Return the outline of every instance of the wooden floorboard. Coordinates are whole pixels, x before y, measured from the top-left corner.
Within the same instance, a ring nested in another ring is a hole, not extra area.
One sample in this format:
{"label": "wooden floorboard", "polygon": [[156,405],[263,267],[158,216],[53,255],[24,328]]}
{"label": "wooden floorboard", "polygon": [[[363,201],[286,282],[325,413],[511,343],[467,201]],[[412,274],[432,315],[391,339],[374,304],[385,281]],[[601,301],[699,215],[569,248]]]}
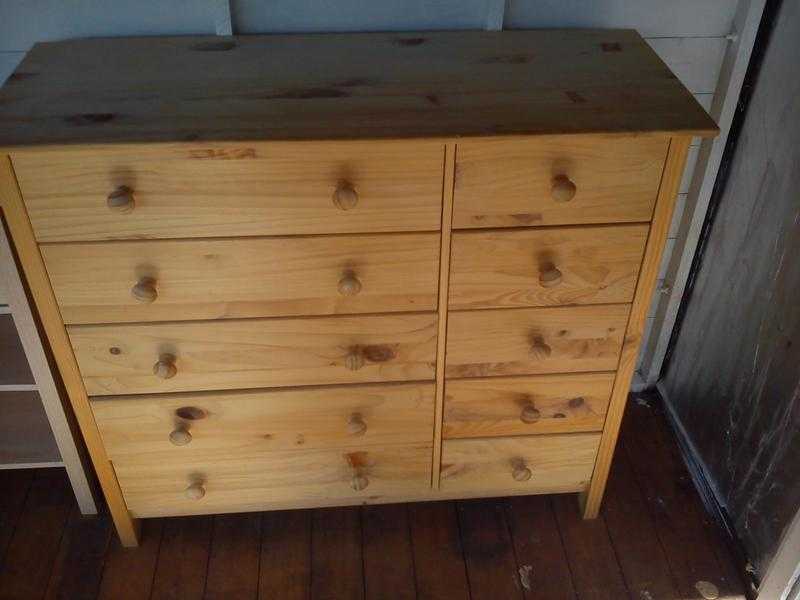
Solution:
{"label": "wooden floorboard", "polygon": [[455,502],[436,502],[420,503],[409,505],[409,520],[413,549],[417,593],[420,600],[469,600],[469,590]]}
{"label": "wooden floorboard", "polygon": [[416,596],[414,561],[409,527],[407,505],[397,504],[361,507],[362,538],[365,596],[366,600],[378,600],[391,598],[395,600],[414,600]]}
{"label": "wooden floorboard", "polygon": [[97,517],[80,516],[63,469],[0,472],[0,599],[128,600],[272,599],[375,600],[672,600],[701,597],[695,586],[700,581],[712,582],[725,600],[744,598],[744,588],[720,533],[694,489],[664,414],[646,403],[632,403],[627,411],[601,517],[593,521],[581,520],[575,495],[540,496],[144,520],[142,546],[131,550],[120,547],[107,512]]}
{"label": "wooden floorboard", "polygon": [[200,600],[204,596],[210,550],[213,520],[209,515],[197,517],[178,517],[164,520],[163,531],[154,574],[151,600]]}
{"label": "wooden floorboard", "polygon": [[576,600],[576,595],[567,559],[552,507],[551,499],[547,496],[509,497],[505,503],[507,520],[511,534],[524,596],[526,600]]}
{"label": "wooden floorboard", "polygon": [[281,598],[285,600],[308,600],[310,593],[311,571],[311,542],[312,510],[298,510],[294,511],[279,511],[263,514],[259,588],[259,599],[270,600],[274,598]]}
{"label": "wooden floorboard", "polygon": [[261,514],[258,513],[215,515],[212,533],[212,543],[207,572],[206,586],[204,598],[208,600],[227,600],[234,598],[253,599],[257,597],[259,582],[259,565],[261,549]]}
{"label": "wooden floorboard", "polygon": [[470,593],[472,600],[493,600],[497,598],[512,599],[523,599],[522,590],[512,542],[506,518],[503,499],[458,501],[458,514]]}

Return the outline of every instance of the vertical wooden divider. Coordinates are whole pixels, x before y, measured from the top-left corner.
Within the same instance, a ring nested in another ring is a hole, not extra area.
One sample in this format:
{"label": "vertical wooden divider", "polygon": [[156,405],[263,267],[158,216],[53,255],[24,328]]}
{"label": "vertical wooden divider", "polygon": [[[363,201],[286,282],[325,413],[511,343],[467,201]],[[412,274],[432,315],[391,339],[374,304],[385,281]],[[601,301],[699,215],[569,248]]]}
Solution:
{"label": "vertical wooden divider", "polygon": [[118,533],[123,546],[138,546],[139,522],[130,516],[112,466],[109,460],[93,415],[77,363],[39,250],[17,182],[10,156],[0,154],[0,202],[11,236],[14,247],[18,255],[39,315],[40,320],[50,342],[52,351],[107,502]]}
{"label": "vertical wooden divider", "polygon": [[638,355],[647,315],[659,272],[664,246],[671,223],[671,219],[684,168],[691,137],[673,137],[670,141],[652,220],[629,317],[608,410],[591,481],[587,490],[581,494],[580,501],[585,519],[597,518],[605,489]]}
{"label": "vertical wooden divider", "polygon": [[455,167],[457,144],[449,141],[445,146],[444,157],[444,175],[442,193],[441,243],[440,258],[440,271],[438,297],[438,325],[436,367],[434,431],[432,463],[432,489],[439,489],[442,448],[443,411],[445,388],[445,370],[447,326],[451,248],[453,207],[455,180]]}

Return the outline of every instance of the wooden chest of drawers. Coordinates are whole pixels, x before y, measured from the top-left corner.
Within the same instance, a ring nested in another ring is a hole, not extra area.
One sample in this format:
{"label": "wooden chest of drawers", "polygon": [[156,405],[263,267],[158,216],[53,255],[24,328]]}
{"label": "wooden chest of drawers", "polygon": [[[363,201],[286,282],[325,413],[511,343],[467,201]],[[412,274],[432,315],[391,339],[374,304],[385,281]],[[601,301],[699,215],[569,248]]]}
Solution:
{"label": "wooden chest of drawers", "polygon": [[0,93],[0,201],[54,354],[123,543],[135,545],[139,517],[513,494],[579,492],[588,519],[598,512],[690,137],[715,134],[714,124],[635,32],[584,30],[244,37],[210,45],[205,38],[90,40],[36,46]]}

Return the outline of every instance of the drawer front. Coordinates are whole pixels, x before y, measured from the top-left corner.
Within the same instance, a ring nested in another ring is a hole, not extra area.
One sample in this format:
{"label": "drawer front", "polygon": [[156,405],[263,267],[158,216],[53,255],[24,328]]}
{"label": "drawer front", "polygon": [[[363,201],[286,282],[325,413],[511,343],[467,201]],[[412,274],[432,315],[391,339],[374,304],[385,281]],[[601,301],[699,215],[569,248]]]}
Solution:
{"label": "drawer front", "polygon": [[290,316],[431,310],[436,308],[438,277],[439,234],[412,234],[303,237],[289,238],[245,238],[218,240],[182,240],[49,244],[40,246],[64,321],[68,323],[103,323],[274,316]]}
{"label": "drawer front", "polygon": [[446,381],[443,434],[445,438],[467,438],[597,431],[602,430],[615,376],[613,372],[578,374],[483,378]]}
{"label": "drawer front", "polygon": [[276,450],[342,448],[357,444],[361,446],[430,443],[433,433],[434,387],[432,383],[416,384],[392,384],[236,392],[213,392],[96,398],[92,400],[92,409],[110,458],[114,461],[154,453],[183,458],[202,452],[260,452]]}
{"label": "drawer front", "polygon": [[453,226],[459,228],[508,227],[550,225],[649,221],[652,215],[668,145],[668,139],[663,137],[647,137],[575,136],[537,137],[519,140],[493,140],[461,143],[458,148]]}
{"label": "drawer front", "polygon": [[619,226],[558,228],[456,232],[453,237],[449,306],[456,309],[476,308],[617,303],[632,301],[649,228],[645,223]]}
{"label": "drawer front", "polygon": [[69,326],[68,331],[88,395],[110,395],[161,392],[215,390],[326,384],[422,380],[434,378],[437,317],[433,313],[408,315],[216,321],[131,325]]}
{"label": "drawer front", "polygon": [[[444,146],[434,142],[334,142],[328,143],[300,143],[184,144],[14,153],[14,166],[37,240],[42,241],[66,241],[128,239],[438,230],[440,225]],[[134,203],[129,202],[121,187],[130,190]],[[116,192],[111,210],[107,196]]]}
{"label": "drawer front", "polygon": [[630,305],[599,305],[597,306],[521,309],[452,312],[449,316],[446,361],[446,376],[451,377],[473,377],[616,370]]}
{"label": "drawer front", "polygon": [[360,504],[366,502],[377,502],[386,497],[406,497],[425,494],[430,490],[431,464],[431,447],[426,445],[375,448],[352,447],[338,450],[300,450],[254,454],[214,452],[191,457],[191,460],[174,460],[165,456],[115,461],[114,466],[127,506],[134,517],[146,517],[260,510],[280,505],[297,507],[326,504]]}
{"label": "drawer front", "polygon": [[480,439],[447,440],[443,442],[440,488],[445,493],[459,492],[466,496],[488,491],[501,495],[544,493],[560,493],[582,491],[591,479],[600,438],[600,433],[580,433],[578,434]]}

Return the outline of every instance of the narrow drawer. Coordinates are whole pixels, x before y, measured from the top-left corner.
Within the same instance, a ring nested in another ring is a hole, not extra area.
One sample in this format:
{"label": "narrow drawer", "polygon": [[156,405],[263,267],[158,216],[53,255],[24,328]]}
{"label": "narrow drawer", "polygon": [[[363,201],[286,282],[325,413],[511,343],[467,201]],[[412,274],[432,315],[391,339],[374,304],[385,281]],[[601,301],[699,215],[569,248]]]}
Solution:
{"label": "narrow drawer", "polygon": [[615,376],[614,372],[577,374],[465,379],[447,381],[445,387],[444,425],[443,432],[445,438],[465,438],[581,432],[602,430]]}
{"label": "narrow drawer", "polygon": [[629,304],[548,308],[489,310],[454,312],[449,315],[446,361],[446,377],[474,377],[574,372],[611,371],[616,370],[629,311]]}
{"label": "narrow drawer", "polygon": [[40,241],[65,241],[130,239],[438,230],[440,225],[444,148],[440,142],[378,142],[179,144],[148,146],[127,146],[14,153],[13,163],[36,237]]}
{"label": "narrow drawer", "polygon": [[115,470],[128,508],[134,517],[148,517],[261,510],[271,508],[319,505],[355,504],[380,502],[382,498],[419,496],[430,491],[431,463],[431,447],[423,445],[364,448],[357,446],[336,450],[300,450],[249,454],[241,452],[213,452],[178,460],[162,456],[148,456],[144,459],[131,458],[114,462]]}
{"label": "narrow drawer", "polygon": [[650,221],[652,215],[668,145],[668,139],[663,137],[627,137],[566,135],[533,137],[519,140],[490,140],[460,143],[458,148],[453,226],[457,228],[512,227],[526,226]]}
{"label": "narrow drawer", "polygon": [[613,303],[631,302],[633,296],[649,228],[645,223],[615,226],[550,228],[517,230],[467,231],[454,233],[453,241],[449,304],[454,309]]}
{"label": "narrow drawer", "polygon": [[591,478],[600,438],[600,433],[581,433],[577,434],[479,439],[445,440],[443,444],[440,489],[446,493],[458,492],[466,495],[484,495],[488,492],[498,495],[577,492],[584,489]]}
{"label": "narrow drawer", "polygon": [[291,316],[430,310],[436,309],[438,277],[439,235],[432,233],[275,238],[244,238],[217,240],[175,240],[90,243],[46,244],[40,246],[62,315],[66,323],[103,323],[275,316]]}
{"label": "narrow drawer", "polygon": [[326,384],[424,380],[434,378],[437,317],[433,314],[410,314],[406,315],[214,321],[152,324],[90,325],[68,327],[69,336],[89,395],[106,395],[235,389]]}
{"label": "narrow drawer", "polygon": [[202,452],[260,452],[277,450],[342,448],[355,444],[361,446],[430,443],[433,433],[434,387],[432,383],[414,383],[269,390],[190,393],[96,398],[92,400],[92,409],[110,458],[114,461],[154,453],[183,458]]}

